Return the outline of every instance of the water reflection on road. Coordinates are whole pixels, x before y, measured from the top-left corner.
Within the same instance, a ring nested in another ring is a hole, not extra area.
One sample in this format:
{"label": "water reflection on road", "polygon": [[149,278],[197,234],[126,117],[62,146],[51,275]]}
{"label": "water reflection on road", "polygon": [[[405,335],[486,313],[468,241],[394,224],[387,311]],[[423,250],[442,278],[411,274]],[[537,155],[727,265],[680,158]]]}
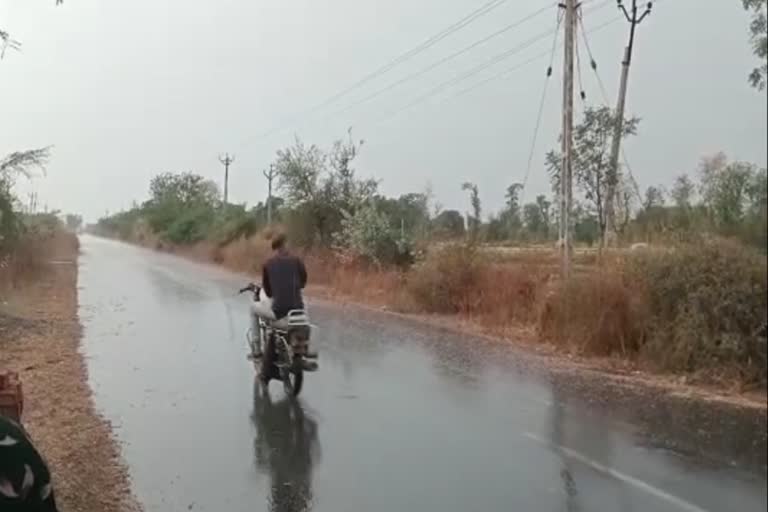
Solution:
{"label": "water reflection on road", "polygon": [[320,452],[320,443],[317,423],[304,409],[300,401],[283,396],[277,400],[257,382],[254,385],[254,401],[251,419],[257,431],[254,443],[254,452],[256,467],[269,478],[269,510],[275,512],[298,512],[312,509],[313,502],[312,479],[314,466],[319,462]]}
{"label": "water reflection on road", "polygon": [[716,416],[709,407],[635,393],[544,368],[534,358],[499,344],[452,333],[385,314],[310,300],[314,343],[320,354],[320,371],[307,377],[300,401],[287,401],[276,383],[267,395],[254,385],[253,367],[246,361],[243,334],[248,326],[246,298],[235,293],[248,278],[125,245],[84,237],[79,276],[80,317],[84,328],[83,348],[97,407],[114,424],[137,496],[148,512],[250,512],[256,510],[332,512],[451,511],[650,511],[669,512],[718,511],[734,507],[746,512],[766,509],[764,421],[747,415]]}

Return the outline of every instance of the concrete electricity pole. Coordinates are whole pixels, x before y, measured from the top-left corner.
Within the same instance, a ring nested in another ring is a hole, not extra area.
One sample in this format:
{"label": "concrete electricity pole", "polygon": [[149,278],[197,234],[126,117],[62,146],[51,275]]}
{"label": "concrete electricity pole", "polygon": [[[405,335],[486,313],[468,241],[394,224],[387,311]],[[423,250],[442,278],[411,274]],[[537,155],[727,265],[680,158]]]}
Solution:
{"label": "concrete electricity pole", "polygon": [[268,189],[267,212],[267,222],[270,226],[272,222],[272,184],[274,179],[277,175],[274,165],[270,165],[270,171],[263,171],[264,175],[268,181]]}
{"label": "concrete electricity pole", "polygon": [[577,0],[565,0],[561,7],[565,7],[565,41],[564,72],[562,128],[562,146],[563,160],[560,178],[560,188],[559,192],[560,212],[559,238],[561,258],[561,272],[564,279],[570,276],[572,253],[572,179],[573,157],[573,114],[575,35]]}
{"label": "concrete electricity pole", "polygon": [[225,167],[224,188],[223,204],[228,204],[228,188],[229,166],[235,161],[234,156],[230,156],[228,153],[223,156],[219,156],[219,160]]}
{"label": "concrete electricity pole", "polygon": [[622,11],[630,25],[629,41],[625,49],[623,58],[619,92],[616,110],[616,118],[610,156],[607,179],[607,185],[605,209],[606,215],[606,233],[603,241],[603,245],[615,245],[617,237],[615,211],[615,202],[619,180],[619,164],[620,148],[623,132],[623,127],[628,81],[628,77],[633,51],[636,28],[651,11],[653,2],[648,2],[643,13],[639,14],[638,4],[637,0],[631,0],[632,4],[629,12],[625,7],[622,0],[617,0],[618,6]]}

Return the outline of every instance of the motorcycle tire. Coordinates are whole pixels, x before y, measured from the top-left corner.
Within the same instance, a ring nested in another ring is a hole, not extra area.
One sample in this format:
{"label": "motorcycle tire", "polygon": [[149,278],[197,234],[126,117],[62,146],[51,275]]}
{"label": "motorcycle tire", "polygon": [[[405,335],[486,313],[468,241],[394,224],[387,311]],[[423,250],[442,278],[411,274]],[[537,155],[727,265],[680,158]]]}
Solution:
{"label": "motorcycle tire", "polygon": [[287,368],[280,368],[280,375],[286,395],[293,397],[297,397],[301,392],[303,385],[303,371],[300,365],[302,360],[296,360],[293,369]]}

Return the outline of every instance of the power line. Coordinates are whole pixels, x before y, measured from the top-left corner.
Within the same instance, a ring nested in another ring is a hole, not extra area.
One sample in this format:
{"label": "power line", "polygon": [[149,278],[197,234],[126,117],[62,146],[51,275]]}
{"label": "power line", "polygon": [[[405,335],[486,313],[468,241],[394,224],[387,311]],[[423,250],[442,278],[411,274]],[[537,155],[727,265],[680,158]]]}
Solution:
{"label": "power line", "polygon": [[583,80],[582,70],[581,55],[579,49],[578,41],[576,41],[574,45],[576,61],[577,80],[579,85],[579,92],[582,102],[586,102],[586,94],[584,89]]}
{"label": "power line", "polygon": [[342,113],[376,98],[402,84],[419,77],[432,70],[464,54],[496,37],[504,34],[528,21],[533,19],[557,5],[553,3],[546,6],[503,28],[484,37],[461,49],[438,60],[428,66],[408,75],[405,77],[392,83],[357,101],[341,109],[330,114],[329,117]]}
{"label": "power line", "polygon": [[[548,32],[538,35],[513,49],[495,56],[487,63],[477,66],[462,74],[440,84],[426,93],[420,96],[413,101],[390,114],[382,117],[372,124],[377,126],[391,118],[427,100],[447,87],[471,77],[507,58],[529,47],[536,42],[548,36],[553,36],[552,32]],[[516,71],[525,66],[550,54],[550,50],[546,50],[524,61],[502,71],[473,85],[459,91],[446,99],[446,101],[466,94],[490,82]],[[590,31],[596,32],[620,20],[622,17],[614,17]]]}
{"label": "power line", "polygon": [[[596,77],[603,100],[607,106],[610,102],[604,82],[599,72],[597,64],[592,52],[588,36],[589,31],[585,27],[582,14],[580,14],[578,21],[580,30],[584,44],[590,59],[590,65]],[[635,193],[639,201],[642,203],[643,198],[638,184],[625,150],[622,146],[620,149],[623,163],[627,170]]]}
{"label": "power line", "polygon": [[553,71],[553,67],[559,34],[563,16],[558,11],[555,33],[553,40],[549,65],[547,69],[544,85],[542,92],[536,121],[527,163],[527,166],[522,185],[523,195],[527,184],[530,174],[540,127],[547,96],[548,87]]}
{"label": "power line", "polygon": [[330,103],[372,80],[427,49],[484,15],[505,3],[508,0],[491,0],[482,6],[437,34],[433,35],[425,41],[414,48],[400,55],[381,67],[365,76],[347,88],[335,94],[322,103],[321,106],[325,106]]}
{"label": "power line", "polygon": [[[298,118],[306,116],[331,104],[349,93],[415,56],[433,46],[447,37],[504,4],[508,0],[490,0],[461,19],[435,34],[416,46],[396,57],[377,69],[369,73],[346,88],[334,94],[305,112],[293,117]],[[257,139],[262,139],[287,127],[284,125],[273,128],[257,136]]]}
{"label": "power line", "polygon": [[589,57],[590,59],[590,66],[593,70],[597,79],[605,103],[608,104],[609,100],[603,80],[598,71],[597,64],[592,52],[587,33],[583,20],[583,15],[581,12],[578,18],[579,26],[583,41]]}
{"label": "power line", "polygon": [[421,95],[411,102],[382,119],[381,121],[388,119],[428,99],[446,88],[473,76],[486,69],[517,54],[533,45],[537,42],[553,34],[549,31],[539,34],[527,40],[516,47],[491,57],[487,62],[474,67],[469,70],[441,83],[424,94]]}
{"label": "power line", "polygon": [[[544,32],[537,35],[515,48],[491,58],[490,62],[470,70],[464,75],[440,84],[422,97],[417,98],[413,104],[406,105],[403,109],[407,109],[446,87],[471,76],[527,48],[536,42],[549,36],[551,32]],[[549,5],[529,15],[515,23],[504,28],[449,56],[424,70],[427,71],[465,52],[535,17],[547,11],[553,5]],[[550,52],[545,51],[529,60],[483,82],[483,84],[519,68],[526,64],[543,57]],[[599,11],[613,0],[603,0],[597,5],[589,9],[590,13]],[[386,91],[382,90],[367,98],[360,101],[361,103]],[[597,0],[585,0],[582,5],[586,5]],[[376,125],[390,117],[388,116],[376,123]],[[457,96],[464,94],[467,90],[459,92]],[[394,87],[400,83],[390,84]],[[424,73],[416,72],[417,76]],[[406,77],[405,81],[413,77]],[[399,113],[395,112],[393,116]]]}

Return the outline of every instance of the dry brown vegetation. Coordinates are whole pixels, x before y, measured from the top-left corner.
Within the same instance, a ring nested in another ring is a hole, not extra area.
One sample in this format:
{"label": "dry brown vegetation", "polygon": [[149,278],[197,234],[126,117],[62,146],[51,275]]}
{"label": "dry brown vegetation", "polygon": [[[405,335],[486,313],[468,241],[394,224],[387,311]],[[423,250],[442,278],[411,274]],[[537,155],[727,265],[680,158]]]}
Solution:
{"label": "dry brown vegetation", "polygon": [[[347,259],[334,251],[312,251],[303,253],[313,284],[332,297],[350,299],[404,313],[449,315],[494,332],[534,332],[531,342],[557,347],[558,352],[587,357],[607,357],[648,370],[686,376],[689,381],[715,384],[737,390],[766,389],[766,346],[765,333],[768,287],[765,256],[740,244],[714,238],[691,245],[636,251],[576,252],[574,276],[567,283],[559,280],[556,252],[546,248],[491,251],[462,243],[435,245],[409,270],[392,269]],[[217,246],[206,242],[183,249],[184,254],[258,276],[261,262],[269,255],[269,242],[263,234]]]}
{"label": "dry brown vegetation", "polygon": [[127,474],[119,459],[119,454],[108,423],[95,412],[87,379],[86,367],[79,349],[81,330],[77,315],[77,237],[60,232],[52,235],[22,241],[11,262],[1,273],[3,302],[0,306],[0,368],[18,372],[22,381],[24,397],[24,410],[22,421],[39,449],[51,466],[56,497],[61,510],[86,512],[97,511],[127,512],[138,509],[131,496]]}

